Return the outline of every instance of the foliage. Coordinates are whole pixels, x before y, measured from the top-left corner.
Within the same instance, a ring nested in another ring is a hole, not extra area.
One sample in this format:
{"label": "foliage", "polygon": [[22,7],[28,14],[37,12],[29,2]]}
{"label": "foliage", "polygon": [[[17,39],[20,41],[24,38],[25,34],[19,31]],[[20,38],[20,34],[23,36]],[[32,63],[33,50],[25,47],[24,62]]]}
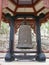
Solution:
{"label": "foliage", "polygon": [[41,29],[42,32],[46,35],[46,34],[49,35],[49,21],[47,22],[42,24]]}
{"label": "foliage", "polygon": [[7,34],[9,32],[9,28],[6,23],[2,22],[1,25],[0,34]]}

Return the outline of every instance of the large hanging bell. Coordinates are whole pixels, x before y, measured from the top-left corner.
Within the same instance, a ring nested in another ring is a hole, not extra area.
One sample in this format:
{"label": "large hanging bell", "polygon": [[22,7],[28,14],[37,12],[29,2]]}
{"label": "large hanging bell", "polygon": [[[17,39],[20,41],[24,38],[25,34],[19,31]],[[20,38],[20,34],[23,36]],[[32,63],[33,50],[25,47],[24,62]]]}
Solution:
{"label": "large hanging bell", "polygon": [[18,42],[17,48],[22,49],[31,49],[33,47],[32,44],[32,40],[31,31],[31,27],[28,25],[21,25],[19,29]]}

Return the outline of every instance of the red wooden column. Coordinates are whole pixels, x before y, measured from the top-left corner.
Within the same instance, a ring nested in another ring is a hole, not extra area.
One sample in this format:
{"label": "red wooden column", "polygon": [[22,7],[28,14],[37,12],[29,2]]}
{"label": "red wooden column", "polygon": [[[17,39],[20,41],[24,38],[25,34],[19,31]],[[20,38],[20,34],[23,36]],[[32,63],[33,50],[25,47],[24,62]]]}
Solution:
{"label": "red wooden column", "polygon": [[0,0],[0,28],[1,26],[1,22],[2,16],[2,12],[5,7],[7,7],[8,1],[9,0]]}
{"label": "red wooden column", "polygon": [[44,6],[49,9],[49,0],[43,0]]}
{"label": "red wooden column", "polygon": [[2,0],[0,0],[0,29],[1,27],[1,19],[2,15],[1,17],[2,13]]}

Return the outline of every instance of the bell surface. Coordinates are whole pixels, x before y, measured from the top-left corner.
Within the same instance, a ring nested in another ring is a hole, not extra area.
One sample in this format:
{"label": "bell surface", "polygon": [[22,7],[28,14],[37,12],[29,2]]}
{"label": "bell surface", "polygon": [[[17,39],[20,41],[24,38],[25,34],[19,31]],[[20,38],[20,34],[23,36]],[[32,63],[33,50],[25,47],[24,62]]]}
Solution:
{"label": "bell surface", "polygon": [[33,47],[32,44],[32,40],[31,31],[31,27],[28,25],[21,25],[19,29],[18,42],[17,48],[22,49],[31,49]]}

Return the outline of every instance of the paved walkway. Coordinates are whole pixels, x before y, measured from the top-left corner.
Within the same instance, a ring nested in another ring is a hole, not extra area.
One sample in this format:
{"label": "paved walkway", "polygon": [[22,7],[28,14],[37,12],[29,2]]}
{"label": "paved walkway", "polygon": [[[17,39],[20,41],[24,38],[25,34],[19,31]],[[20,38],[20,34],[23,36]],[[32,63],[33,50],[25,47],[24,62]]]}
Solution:
{"label": "paved walkway", "polygon": [[9,62],[5,62],[5,60],[4,59],[0,59],[0,65],[49,65],[49,59],[46,60],[46,62],[42,62],[32,61],[17,61]]}

